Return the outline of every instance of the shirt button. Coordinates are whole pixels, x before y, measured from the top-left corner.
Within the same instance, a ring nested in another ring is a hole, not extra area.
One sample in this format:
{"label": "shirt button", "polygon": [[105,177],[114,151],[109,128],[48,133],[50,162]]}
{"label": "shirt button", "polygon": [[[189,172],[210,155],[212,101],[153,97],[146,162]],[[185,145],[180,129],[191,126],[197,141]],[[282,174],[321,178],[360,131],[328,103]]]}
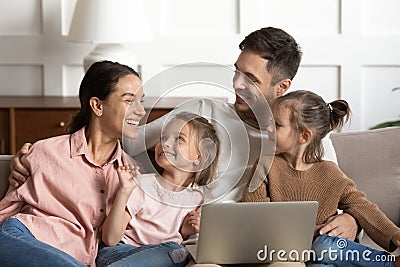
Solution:
{"label": "shirt button", "polygon": [[104,211],[103,207],[102,209],[101,207],[100,212],[103,213]]}
{"label": "shirt button", "polygon": [[102,188],[100,191],[100,193],[104,193],[105,192]]}

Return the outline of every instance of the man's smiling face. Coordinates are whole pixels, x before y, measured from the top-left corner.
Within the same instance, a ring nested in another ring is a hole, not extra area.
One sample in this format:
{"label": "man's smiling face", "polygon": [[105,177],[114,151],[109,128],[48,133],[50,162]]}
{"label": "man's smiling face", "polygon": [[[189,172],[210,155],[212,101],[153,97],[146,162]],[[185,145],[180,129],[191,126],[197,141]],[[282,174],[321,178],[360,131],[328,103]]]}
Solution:
{"label": "man's smiling face", "polygon": [[267,70],[267,66],[268,60],[263,58],[255,52],[246,49],[242,50],[235,64],[236,71],[233,80],[233,85],[236,95],[235,108],[239,111],[246,111],[250,110],[249,104],[256,100],[262,96],[269,102],[273,100],[278,95],[276,93],[278,85],[271,85],[272,75]]}

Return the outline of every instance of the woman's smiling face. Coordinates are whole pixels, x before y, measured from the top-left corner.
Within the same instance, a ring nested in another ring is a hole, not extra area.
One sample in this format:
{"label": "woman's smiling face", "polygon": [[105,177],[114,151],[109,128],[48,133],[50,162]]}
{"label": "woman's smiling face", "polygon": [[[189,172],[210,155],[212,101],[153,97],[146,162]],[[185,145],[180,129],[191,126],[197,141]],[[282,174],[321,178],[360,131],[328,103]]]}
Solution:
{"label": "woman's smiling face", "polygon": [[118,135],[118,139],[122,137],[122,130],[126,138],[136,138],[138,134],[138,125],[141,118],[146,114],[142,103],[144,95],[141,80],[136,75],[130,74],[120,78],[118,82],[115,86],[115,91],[110,94],[103,104],[104,108],[102,119],[102,125],[109,125],[108,130],[110,135]]}

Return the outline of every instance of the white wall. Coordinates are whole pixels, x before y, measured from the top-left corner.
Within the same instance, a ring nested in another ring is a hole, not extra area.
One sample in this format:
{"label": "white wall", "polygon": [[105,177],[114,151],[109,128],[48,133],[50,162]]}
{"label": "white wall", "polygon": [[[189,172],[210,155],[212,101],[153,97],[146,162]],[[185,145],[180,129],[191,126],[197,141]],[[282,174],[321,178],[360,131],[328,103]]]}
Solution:
{"label": "white wall", "polygon": [[[398,118],[400,114],[400,91],[391,92],[392,88],[400,86],[400,21],[397,14],[400,9],[400,2],[395,0],[219,0],[143,0],[155,39],[149,43],[126,44],[139,59],[145,81],[162,70],[172,65],[190,62],[212,62],[231,66],[235,61],[239,52],[238,43],[250,32],[264,26],[273,26],[282,28],[294,36],[303,48],[304,55],[301,67],[297,76],[294,80],[293,88],[307,88],[312,89],[323,95],[325,99],[343,98],[349,101],[353,111],[352,124],[348,130],[357,130],[366,129],[380,122]],[[83,57],[94,48],[93,44],[68,43],[65,39],[68,30],[76,0],[17,0],[9,1],[1,0],[0,5],[0,95],[76,95],[83,72],[81,66]],[[165,88],[161,87],[157,90],[147,91],[147,95],[160,96]],[[212,92],[202,90],[201,94],[212,94]]]}

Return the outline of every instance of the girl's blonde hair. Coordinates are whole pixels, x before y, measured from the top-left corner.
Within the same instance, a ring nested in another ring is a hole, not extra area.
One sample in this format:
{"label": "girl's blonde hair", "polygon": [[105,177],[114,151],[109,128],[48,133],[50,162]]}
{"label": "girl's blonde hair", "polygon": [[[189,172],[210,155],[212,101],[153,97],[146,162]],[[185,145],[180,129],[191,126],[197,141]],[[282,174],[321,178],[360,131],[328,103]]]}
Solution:
{"label": "girl's blonde hair", "polygon": [[322,139],[331,131],[335,129],[340,130],[344,123],[348,121],[351,113],[348,103],[344,100],[337,100],[327,103],[318,95],[312,92],[305,90],[297,90],[275,99],[272,104],[272,109],[279,112],[279,108],[283,106],[288,108],[291,110],[290,121],[292,125],[299,133],[307,129],[311,129],[313,133],[313,138],[306,148],[303,157],[304,163],[311,163],[321,161],[324,154]]}
{"label": "girl's blonde hair", "polygon": [[193,132],[193,137],[196,145],[200,153],[200,161],[198,167],[198,171],[194,172],[193,179],[185,186],[193,185],[197,185],[201,186],[210,183],[216,174],[217,168],[217,164],[220,151],[220,142],[218,136],[214,127],[208,120],[198,115],[192,113],[186,112],[182,112],[175,115],[173,119],[179,119],[185,121],[190,128]]}

